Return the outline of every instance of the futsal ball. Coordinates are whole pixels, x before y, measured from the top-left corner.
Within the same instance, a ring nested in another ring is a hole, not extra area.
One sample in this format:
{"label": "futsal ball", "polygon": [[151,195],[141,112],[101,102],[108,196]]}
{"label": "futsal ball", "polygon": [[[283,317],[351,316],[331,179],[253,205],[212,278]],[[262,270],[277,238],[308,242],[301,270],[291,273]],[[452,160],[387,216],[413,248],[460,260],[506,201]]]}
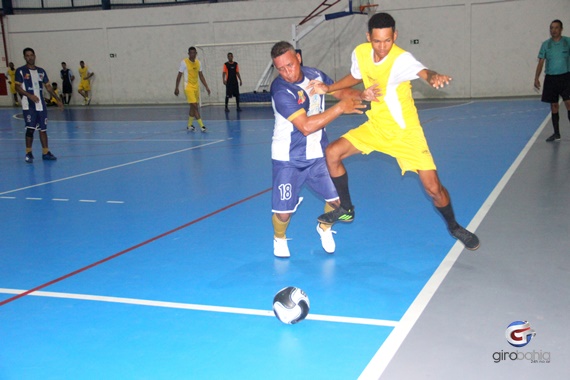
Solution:
{"label": "futsal ball", "polygon": [[310,305],[308,296],[306,294],[302,289],[290,286],[278,291],[273,300],[273,310],[277,318],[282,322],[286,324],[295,324],[305,319],[309,312]]}

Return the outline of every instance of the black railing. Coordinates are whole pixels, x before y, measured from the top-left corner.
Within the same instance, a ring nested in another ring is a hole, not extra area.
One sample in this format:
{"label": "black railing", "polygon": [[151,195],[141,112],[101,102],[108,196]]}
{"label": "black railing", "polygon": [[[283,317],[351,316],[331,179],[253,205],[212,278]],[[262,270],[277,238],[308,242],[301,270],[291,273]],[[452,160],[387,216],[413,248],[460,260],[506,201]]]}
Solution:
{"label": "black railing", "polygon": [[201,4],[240,1],[247,1],[245,0],[1,0],[2,8],[2,13],[6,15],[27,13],[50,12],[97,9],[109,10],[114,8],[159,6],[194,3]]}

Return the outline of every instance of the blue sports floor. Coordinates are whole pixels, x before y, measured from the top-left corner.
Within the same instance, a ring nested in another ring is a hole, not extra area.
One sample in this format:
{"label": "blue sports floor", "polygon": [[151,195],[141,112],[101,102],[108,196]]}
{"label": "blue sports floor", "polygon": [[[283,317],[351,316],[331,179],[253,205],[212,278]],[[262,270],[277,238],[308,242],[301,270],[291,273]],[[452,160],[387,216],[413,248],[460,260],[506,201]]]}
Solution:
{"label": "blue sports floor", "polygon": [[[335,225],[337,249],[333,255],[325,254],[315,229],[317,216],[322,213],[324,203],[308,190],[288,229],[290,260],[273,257],[270,190],[271,182],[270,146],[274,116],[269,106],[245,106],[243,112],[225,114],[222,107],[207,107],[201,111],[208,133],[186,131],[187,106],[49,109],[48,132],[51,150],[59,160],[42,162],[39,138],[34,139],[34,164],[24,163],[24,130],[20,109],[0,109],[0,380],[64,379],[358,379],[455,243],[413,173],[402,176],[394,159],[377,153],[351,157],[346,162],[356,214],[355,223]],[[420,117],[442,181],[450,192],[458,221],[466,227],[549,113],[547,108],[536,99],[419,102]],[[304,288],[312,304],[308,318],[297,325],[282,325],[271,312],[273,294],[287,285]],[[327,127],[331,140],[364,121],[365,116],[343,116]],[[478,255],[465,250],[460,255]]]}

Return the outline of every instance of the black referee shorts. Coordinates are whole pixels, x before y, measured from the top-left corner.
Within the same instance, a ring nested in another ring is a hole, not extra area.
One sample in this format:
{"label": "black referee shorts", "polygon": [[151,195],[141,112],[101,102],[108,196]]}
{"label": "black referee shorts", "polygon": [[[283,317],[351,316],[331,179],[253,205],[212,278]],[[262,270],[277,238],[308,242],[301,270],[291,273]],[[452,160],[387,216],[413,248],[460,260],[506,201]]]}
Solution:
{"label": "black referee shorts", "polygon": [[558,103],[561,96],[564,101],[570,100],[570,71],[569,73],[558,75],[546,75],[544,81],[543,91],[541,101],[547,103]]}

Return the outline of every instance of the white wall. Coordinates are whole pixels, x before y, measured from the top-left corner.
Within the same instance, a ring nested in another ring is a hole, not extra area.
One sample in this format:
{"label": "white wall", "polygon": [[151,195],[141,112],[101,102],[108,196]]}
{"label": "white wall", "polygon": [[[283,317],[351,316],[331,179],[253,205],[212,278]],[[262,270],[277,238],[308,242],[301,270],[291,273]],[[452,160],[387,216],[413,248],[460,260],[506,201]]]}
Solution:
{"label": "white wall", "polygon": [[[199,58],[206,59],[205,76],[214,93],[208,101],[222,101],[221,67],[226,58],[223,52],[231,50],[240,64],[244,81],[242,92],[252,91],[259,78],[259,73],[269,61],[269,49],[273,41],[292,39],[292,25],[296,24],[320,4],[321,0],[254,0],[250,1],[210,4],[193,4],[152,8],[4,16],[9,59],[18,66],[23,64],[22,49],[29,46],[35,49],[38,65],[46,69],[52,81],[59,80],[60,61],[65,61],[76,74],[81,59],[96,73],[93,85],[93,104],[155,104],[184,102],[183,96],[176,98],[173,93],[178,66],[190,45],[211,45],[199,51]],[[549,23],[557,17],[570,27],[570,0],[524,0],[502,1],[480,0],[382,0],[377,10],[389,12],[396,18],[399,35],[397,43],[411,52],[428,67],[453,76],[454,82],[443,91],[436,91],[417,81],[413,84],[415,95],[420,98],[458,98],[535,95],[532,86],[539,44],[549,37]],[[365,41],[367,16],[355,15],[325,22],[299,42],[305,64],[320,68],[338,80],[349,72],[351,50],[359,43]],[[232,47],[223,44],[266,41],[246,49],[240,45]],[[348,0],[343,1],[325,13],[341,11],[347,6]],[[0,105],[10,105],[9,96],[0,96]],[[214,55],[210,56],[216,44],[222,44]],[[75,104],[80,103],[80,96],[74,95]],[[419,39],[419,44],[409,44],[412,39]]]}

